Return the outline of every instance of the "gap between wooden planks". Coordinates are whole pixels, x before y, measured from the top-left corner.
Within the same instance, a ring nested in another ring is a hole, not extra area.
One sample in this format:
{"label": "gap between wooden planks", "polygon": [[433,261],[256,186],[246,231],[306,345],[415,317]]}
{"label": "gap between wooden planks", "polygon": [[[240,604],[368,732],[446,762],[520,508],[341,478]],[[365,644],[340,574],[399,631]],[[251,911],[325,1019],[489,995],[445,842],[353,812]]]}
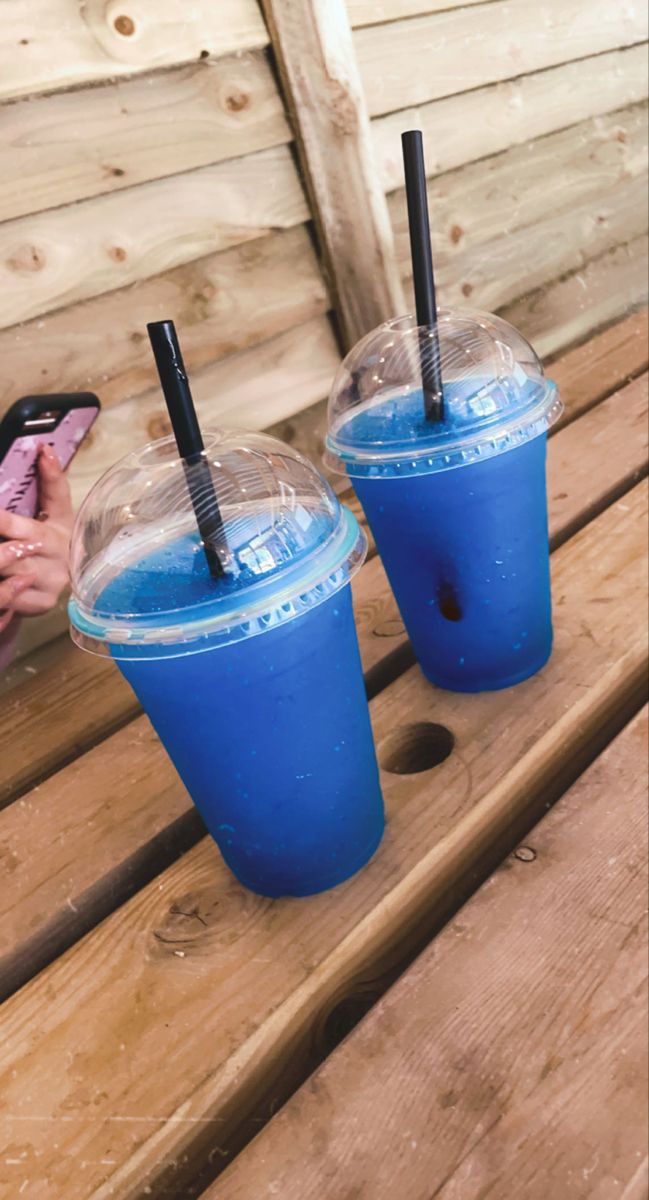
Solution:
{"label": "gap between wooden planks", "polygon": [[51,392],[85,388],[99,392],[104,410],[146,392],[156,385],[155,368],[143,323],[143,314],[172,317],[182,329],[184,359],[193,379],[202,368],[215,368],[217,361],[268,342],[267,353],[278,355],[272,339],[329,310],[330,302],[307,228],[302,224],[205,257],[134,285],[53,313],[20,329],[0,329],[0,359],[4,365],[0,391],[0,411],[4,411],[18,396],[47,389]]}
{"label": "gap between wooden planks", "polygon": [[488,1195],[534,1200],[558,1197],[646,1197],[647,998],[646,991],[647,808],[646,804],[647,712],[645,707],[528,836],[525,849],[507,860],[426,950],[339,1050],[334,1053],[202,1200],[249,1200],[272,1192],[286,1200],[319,1200],[323,1196],[354,1196],[356,1200],[391,1200],[395,1194],[469,1200]]}
{"label": "gap between wooden planks", "polygon": [[611,52],[511,79],[432,102],[413,109],[401,110],[373,120],[372,127],[375,157],[384,187],[388,192],[403,186],[403,166],[400,150],[400,133],[404,128],[421,127],[426,147],[426,169],[431,177],[480,159],[484,159],[591,118],[604,115],[647,98],[646,47],[641,45]]}
{"label": "gap between wooden planks", "polygon": [[3,37],[0,49],[0,97],[5,98],[80,85],[198,60],[205,52],[210,57],[266,46],[269,39],[256,0],[220,0],[217,6],[207,0],[197,0],[190,8],[180,0],[156,0],[155,4],[120,0],[109,4],[104,0],[86,0],[81,9],[77,0],[3,0]]}
{"label": "gap between wooden planks", "polygon": [[[312,1040],[334,1006],[361,985],[393,970],[423,942],[436,920],[463,896],[512,836],[518,836],[566,787],[641,703],[647,657],[645,612],[646,488],[641,484],[557,551],[553,561],[556,642],[554,656],[545,670],[515,690],[464,697],[432,689],[414,667],[372,701],[373,726],[380,752],[401,730],[406,755],[413,725],[427,719],[451,730],[456,748],[434,771],[416,775],[382,773],[389,820],[385,840],[370,866],[333,892],[307,901],[267,901],[241,889],[227,871],[211,839],[206,838],[3,1005],[0,1062],[0,1120],[10,1144],[26,1148],[20,1175],[47,1182],[40,1195],[56,1200],[63,1185],[67,1200],[133,1200],[154,1183],[156,1195],[176,1196],[217,1147],[226,1148],[269,1086],[281,1097],[287,1080],[309,1065]],[[128,772],[128,753],[122,753],[122,771]]]}
{"label": "gap between wooden planks", "polygon": [[526,295],[498,313],[516,327],[525,331],[525,335],[535,346],[541,356],[557,355],[567,346],[590,336],[592,329],[616,321],[635,308],[645,307],[647,299],[647,280],[649,276],[649,240],[645,234],[588,261],[579,269]]}
{"label": "gap between wooden planks", "polygon": [[0,327],[10,326],[60,307],[124,287],[207,255],[268,234],[273,228],[288,228],[308,220],[310,215],[289,147],[280,145],[234,159],[135,186],[123,192],[104,195],[0,225],[0,281],[4,289],[0,299]]}
{"label": "gap between wooden planks", "polygon": [[347,9],[352,27],[380,24],[444,9],[448,10],[480,3],[489,2],[489,0],[347,0]]}
{"label": "gap between wooden planks", "polygon": [[[492,311],[495,305],[517,296],[522,288],[533,286],[537,264],[532,255],[523,276],[520,272],[520,247],[525,239],[536,239],[538,229],[546,235],[563,216],[564,236],[555,236],[551,256],[556,262],[565,251],[566,268],[573,265],[574,247],[567,245],[577,213],[587,210],[604,218],[609,245],[646,232],[646,211],[640,199],[641,185],[646,183],[647,163],[646,105],[638,105],[595,118],[504,151],[489,160],[472,163],[428,180],[429,209],[435,216],[432,234],[436,271],[440,272],[440,294],[449,304],[447,289],[482,272],[481,259],[495,242],[508,261],[507,246],[512,245],[512,256],[519,255],[519,279],[507,273],[494,299],[476,297],[475,303]],[[389,197],[389,209],[395,236],[395,252],[404,276],[412,275],[405,193],[401,188]],[[612,195],[618,197],[622,212],[624,196],[633,199],[645,222],[624,225],[611,220]],[[578,264],[590,256],[589,248],[594,234],[583,234],[578,243],[581,255]],[[548,193],[553,197],[551,209],[548,205]]]}
{"label": "gap between wooden planks", "polygon": [[3,136],[0,146],[0,220],[8,220],[210,164],[291,141],[291,134],[266,52],[261,51],[197,63],[145,77],[110,82],[89,89],[27,98],[1,109]]}
{"label": "gap between wooden planks", "polygon": [[539,10],[524,0],[504,0],[464,11],[450,11],[357,30],[354,40],[368,111],[374,116],[465,91],[468,78],[474,88],[645,41],[647,36],[647,13],[642,7],[612,8],[608,0],[592,0],[586,8],[581,0],[544,0],[541,24]]}
{"label": "gap between wooden planks", "polygon": [[[202,836],[203,826],[145,717],[141,717],[62,770],[11,807],[0,820],[3,853],[15,883],[0,903],[0,998],[18,987]],[[551,539],[556,548],[632,485],[647,467],[647,376],[642,376],[564,429],[549,447],[549,484]],[[363,568],[353,585],[361,652],[369,690],[373,696],[411,665],[413,656],[378,556]],[[104,693],[101,670],[108,683],[110,664],[100,662],[83,694],[73,700],[81,709],[97,707]],[[51,698],[38,688],[42,711],[31,708],[30,724],[20,735],[28,748],[51,707]],[[75,676],[66,683],[71,690],[79,682]],[[124,701],[136,707],[127,688]],[[39,849],[39,829],[46,840]]]}
{"label": "gap between wooden planks", "polygon": [[[0,805],[7,802],[132,719],[139,710],[132,694],[113,665],[76,650],[65,635],[55,649],[48,648],[49,665],[41,670],[38,651],[32,658],[34,674],[8,694],[3,702],[3,721],[0,730]],[[582,414],[625,380],[646,369],[648,358],[646,312],[635,314],[594,337],[553,364],[548,372],[558,383],[567,409],[561,424]],[[370,632],[367,648],[372,647],[368,666],[375,667],[380,658],[398,648],[399,640],[383,641]],[[308,450],[314,455],[319,443],[312,430],[310,412],[293,420],[290,441],[301,447],[299,431],[301,419],[308,435]],[[371,609],[378,602],[364,587],[365,567],[354,586],[362,591],[360,602]],[[38,727],[38,738],[33,737],[33,728]],[[576,455],[571,467],[579,467]],[[371,630],[380,625],[378,617]],[[391,611],[386,619],[394,619]]]}

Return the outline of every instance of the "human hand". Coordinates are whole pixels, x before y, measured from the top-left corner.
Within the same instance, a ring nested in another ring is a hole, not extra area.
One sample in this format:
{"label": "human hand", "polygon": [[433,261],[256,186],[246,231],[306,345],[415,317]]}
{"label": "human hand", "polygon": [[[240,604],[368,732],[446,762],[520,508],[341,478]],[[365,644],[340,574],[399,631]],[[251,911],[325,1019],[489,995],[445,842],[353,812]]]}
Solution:
{"label": "human hand", "polygon": [[74,518],[69,486],[56,454],[49,446],[41,446],[38,459],[39,497],[41,514],[39,519],[32,519],[0,510],[0,536],[8,540],[0,543],[0,633],[8,626],[14,616],[41,616],[55,606],[69,579],[69,551],[71,531]]}

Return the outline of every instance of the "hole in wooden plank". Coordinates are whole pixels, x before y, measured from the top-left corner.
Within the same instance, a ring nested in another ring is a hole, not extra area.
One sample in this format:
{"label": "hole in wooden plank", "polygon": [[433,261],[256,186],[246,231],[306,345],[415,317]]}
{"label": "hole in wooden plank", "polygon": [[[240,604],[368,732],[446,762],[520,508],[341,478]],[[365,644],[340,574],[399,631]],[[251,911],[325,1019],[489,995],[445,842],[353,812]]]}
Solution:
{"label": "hole in wooden plank", "polygon": [[453,734],[444,726],[431,722],[416,722],[401,727],[392,732],[383,744],[380,754],[381,766],[387,771],[397,774],[416,774],[430,769],[442,763],[452,752],[455,742]]}
{"label": "hole in wooden plank", "polygon": [[405,628],[402,620],[398,617],[390,617],[379,623],[373,630],[373,634],[378,637],[387,638],[400,636],[405,633]]}

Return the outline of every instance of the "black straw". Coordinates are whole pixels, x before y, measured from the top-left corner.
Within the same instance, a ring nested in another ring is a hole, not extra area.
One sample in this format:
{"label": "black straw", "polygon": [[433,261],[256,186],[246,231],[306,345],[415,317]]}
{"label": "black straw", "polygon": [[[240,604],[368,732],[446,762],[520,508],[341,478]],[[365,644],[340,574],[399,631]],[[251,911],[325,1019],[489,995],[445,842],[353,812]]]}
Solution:
{"label": "black straw", "polygon": [[418,326],[427,329],[420,340],[420,358],[426,420],[441,421],[444,417],[444,406],[439,341],[437,327],[437,310],[431,244],[425,169],[422,136],[419,130],[402,132],[402,143],[417,321]]}
{"label": "black straw", "polygon": [[223,523],[208,461],[205,454],[204,445],[173,320],[165,320],[147,324],[147,328],[161,384],[179,453],[184,465],[186,480],[210,572],[215,579],[224,575],[223,561],[228,559],[228,549]]}

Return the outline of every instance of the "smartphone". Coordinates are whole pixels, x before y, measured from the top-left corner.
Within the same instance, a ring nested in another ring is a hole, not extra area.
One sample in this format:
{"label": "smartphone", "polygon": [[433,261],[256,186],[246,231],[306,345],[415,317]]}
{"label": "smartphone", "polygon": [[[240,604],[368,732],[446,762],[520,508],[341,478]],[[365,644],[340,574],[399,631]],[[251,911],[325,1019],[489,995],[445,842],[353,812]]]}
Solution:
{"label": "smartphone", "polygon": [[26,396],[16,401],[0,421],[0,508],[23,516],[36,517],[39,508],[37,466],[39,445],[46,443],[54,449],[64,470],[67,468],[99,413],[100,401],[95,394],[89,392]]}

